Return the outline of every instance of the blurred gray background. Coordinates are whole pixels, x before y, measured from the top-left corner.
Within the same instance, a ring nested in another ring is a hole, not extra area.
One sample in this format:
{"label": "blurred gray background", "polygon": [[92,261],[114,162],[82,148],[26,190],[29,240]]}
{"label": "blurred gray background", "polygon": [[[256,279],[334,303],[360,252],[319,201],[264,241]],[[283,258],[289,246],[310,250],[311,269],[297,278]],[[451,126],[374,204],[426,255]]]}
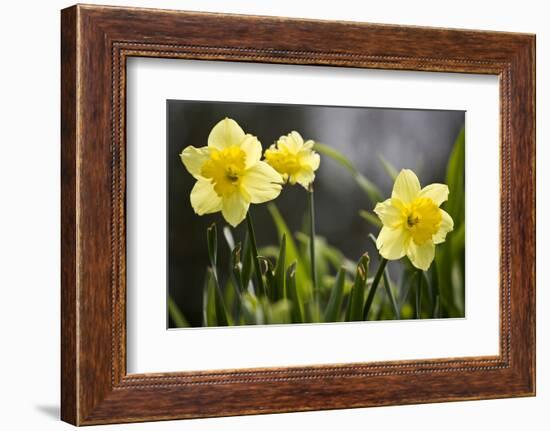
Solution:
{"label": "blurred gray background", "polygon": [[[220,268],[227,267],[228,250],[221,234],[222,227],[226,225],[220,213],[199,217],[194,213],[188,198],[195,181],[179,160],[179,153],[188,145],[205,146],[210,129],[225,116],[237,121],[245,132],[257,136],[265,149],[282,135],[296,129],[305,139],[312,139],[335,148],[353,162],[360,172],[380,187],[385,196],[389,196],[393,182],[385,171],[379,158],[379,154],[398,169],[411,168],[417,173],[422,185],[434,182],[444,182],[445,169],[454,141],[465,121],[465,112],[459,111],[395,109],[244,103],[207,102],[167,100],[167,117],[168,269],[168,292],[176,302],[192,326],[201,326],[203,281],[208,261],[206,243],[206,228],[214,221],[218,223],[220,258]],[[316,224],[317,234],[325,237],[331,245],[335,246],[354,262],[367,250],[374,257],[376,253],[367,237],[370,232],[377,234],[377,230],[357,214],[362,209],[373,209],[365,194],[342,166],[325,156],[321,156],[321,163],[315,182]],[[275,202],[293,232],[301,227],[306,207],[306,191],[300,186],[286,186]],[[254,219],[259,247],[277,243],[276,231],[265,205],[251,205],[251,213]],[[244,238],[245,223],[241,223],[235,234],[238,239]]]}

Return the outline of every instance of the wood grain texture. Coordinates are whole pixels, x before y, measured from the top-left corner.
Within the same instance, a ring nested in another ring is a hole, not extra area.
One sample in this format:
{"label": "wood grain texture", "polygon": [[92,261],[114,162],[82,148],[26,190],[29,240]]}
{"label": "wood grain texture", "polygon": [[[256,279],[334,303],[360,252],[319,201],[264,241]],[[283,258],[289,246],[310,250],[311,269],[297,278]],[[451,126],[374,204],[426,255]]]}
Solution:
{"label": "wood grain texture", "polygon": [[[62,419],[76,425],[372,406],[533,395],[535,391],[535,149],[534,132],[535,110],[535,39],[533,35],[229,15],[78,5],[62,11],[62,398]],[[371,68],[493,74],[500,76],[501,134],[501,171],[500,354],[495,357],[444,358],[431,360],[258,369],[126,375],[125,326],[126,271],[125,250],[126,58],[136,56]]]}

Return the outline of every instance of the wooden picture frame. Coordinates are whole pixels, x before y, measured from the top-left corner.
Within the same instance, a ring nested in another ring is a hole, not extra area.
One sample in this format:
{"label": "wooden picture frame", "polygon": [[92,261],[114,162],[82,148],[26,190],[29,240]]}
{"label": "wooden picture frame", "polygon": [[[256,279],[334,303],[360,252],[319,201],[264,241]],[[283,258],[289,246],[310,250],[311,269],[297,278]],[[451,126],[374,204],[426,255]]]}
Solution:
{"label": "wooden picture frame", "polygon": [[[346,408],[535,395],[535,35],[385,25],[79,5],[61,11],[62,106],[62,235],[61,416],[64,421],[78,425]],[[500,354],[496,356],[237,370],[144,374],[126,374],[125,269],[125,135],[126,59],[133,56],[312,65],[401,70],[454,72],[499,75],[500,81],[501,196],[500,201]]]}

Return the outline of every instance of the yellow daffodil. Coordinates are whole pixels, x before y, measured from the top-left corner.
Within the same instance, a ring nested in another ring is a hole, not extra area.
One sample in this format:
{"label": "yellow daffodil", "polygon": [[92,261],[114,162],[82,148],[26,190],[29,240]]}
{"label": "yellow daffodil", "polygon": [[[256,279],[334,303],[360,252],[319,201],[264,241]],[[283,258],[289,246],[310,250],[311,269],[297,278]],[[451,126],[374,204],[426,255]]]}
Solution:
{"label": "yellow daffodil", "polygon": [[314,180],[315,176],[315,171],[319,168],[320,162],[320,156],[313,150],[314,140],[304,141],[301,135],[297,131],[293,131],[287,135],[280,137],[276,144],[271,145],[265,152],[265,160],[278,172],[283,176],[284,180],[293,185],[298,183],[307,189]]}
{"label": "yellow daffodil", "polygon": [[246,216],[250,203],[259,204],[276,198],[280,193],[283,181],[282,177],[268,164],[260,160],[262,152],[262,146],[256,137],[245,133],[234,119],[225,118],[215,125],[209,134],[207,147],[198,148],[191,146],[186,147],[180,155],[182,162],[191,175],[197,180],[192,190],[190,197],[191,204],[195,212],[200,215],[221,211],[223,216],[228,223],[234,227],[238,225]]}
{"label": "yellow daffodil", "polygon": [[410,170],[401,170],[395,181],[391,198],[377,204],[374,211],[384,224],[377,239],[377,247],[381,255],[387,260],[395,260],[407,255],[414,266],[422,270],[427,270],[433,261],[435,254],[435,245],[444,242],[448,232],[453,231],[453,221],[450,215],[438,207],[448,199],[449,190],[446,184],[431,184],[421,189],[417,176]]}

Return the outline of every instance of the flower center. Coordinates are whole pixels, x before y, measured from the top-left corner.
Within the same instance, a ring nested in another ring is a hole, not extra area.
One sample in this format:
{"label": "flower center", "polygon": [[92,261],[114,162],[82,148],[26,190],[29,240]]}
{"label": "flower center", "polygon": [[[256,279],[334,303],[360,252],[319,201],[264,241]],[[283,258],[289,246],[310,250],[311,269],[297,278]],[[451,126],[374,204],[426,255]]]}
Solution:
{"label": "flower center", "polygon": [[214,189],[218,195],[223,197],[231,194],[238,189],[245,171],[245,167],[246,153],[238,146],[231,146],[222,150],[210,149],[210,159],[203,164],[201,171],[201,175],[212,180],[214,185]]}
{"label": "flower center", "polygon": [[284,148],[278,149],[270,149],[266,150],[265,155],[266,161],[277,171],[281,174],[294,175],[301,170],[301,160],[299,154],[290,152],[288,149]]}
{"label": "flower center", "polygon": [[438,231],[442,221],[442,216],[439,208],[430,198],[418,198],[407,205],[402,206],[402,214],[403,224],[411,235],[414,242],[418,245],[422,245],[431,239],[434,234]]}

